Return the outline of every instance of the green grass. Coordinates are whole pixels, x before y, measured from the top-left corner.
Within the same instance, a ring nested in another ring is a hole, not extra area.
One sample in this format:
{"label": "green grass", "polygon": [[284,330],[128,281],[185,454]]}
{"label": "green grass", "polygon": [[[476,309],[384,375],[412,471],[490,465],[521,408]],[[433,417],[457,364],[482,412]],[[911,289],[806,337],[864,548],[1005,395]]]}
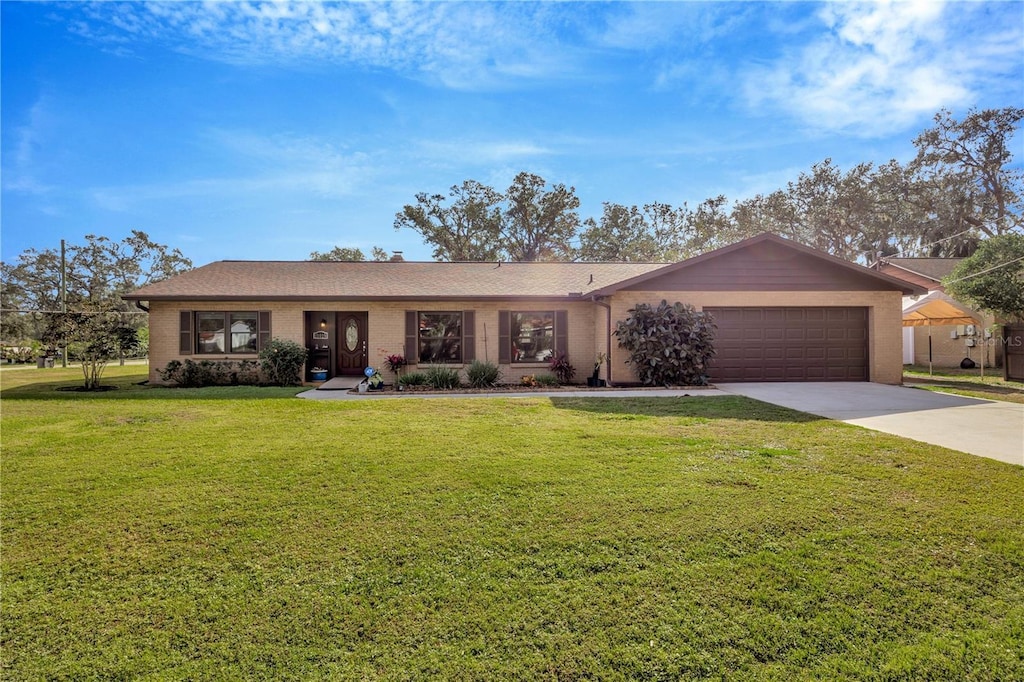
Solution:
{"label": "green grass", "polygon": [[736,397],[669,399],[406,399],[368,402],[206,398],[204,394],[140,388],[87,396],[8,384],[3,375],[2,566],[0,677],[4,679],[807,679],[1023,679],[1024,603],[1024,468],[969,456]]}
{"label": "green grass", "polygon": [[291,398],[310,387],[276,387],[226,386],[191,389],[172,388],[147,385],[147,369],[145,365],[134,364],[123,366],[113,365],[106,367],[100,384],[113,390],[96,392],[68,393],[66,389],[81,387],[83,382],[81,369],[76,367],[43,369],[33,367],[0,370],[0,393],[5,400],[118,400],[156,399],[160,400],[207,399]]}
{"label": "green grass", "polygon": [[934,369],[930,375],[927,366],[909,366],[904,369],[904,383],[928,390],[991,400],[997,400],[1024,404],[1024,383],[1013,381],[1003,381],[1001,368],[986,368],[985,377],[981,376],[980,368],[965,370],[957,368],[948,368]]}

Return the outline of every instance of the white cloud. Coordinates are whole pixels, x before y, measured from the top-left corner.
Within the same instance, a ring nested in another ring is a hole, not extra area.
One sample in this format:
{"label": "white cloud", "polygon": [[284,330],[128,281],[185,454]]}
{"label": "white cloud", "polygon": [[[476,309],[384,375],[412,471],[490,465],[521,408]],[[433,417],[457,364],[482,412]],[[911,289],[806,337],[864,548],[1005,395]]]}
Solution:
{"label": "white cloud", "polygon": [[45,95],[38,98],[29,110],[26,122],[13,130],[13,152],[4,155],[3,174],[3,189],[33,194],[45,194],[53,188],[39,178],[40,172],[37,160],[39,148],[43,145],[47,129],[51,122],[48,105],[48,99]]}
{"label": "white cloud", "polygon": [[[818,15],[827,31],[800,49],[790,51],[774,63],[753,68],[742,79],[744,93],[750,107],[780,109],[816,128],[842,131],[866,137],[891,133],[913,124],[943,108],[958,108],[975,103],[977,85],[985,78],[1011,76],[1019,67],[1021,24],[1019,16],[1001,31],[991,31],[992,20],[983,16],[992,6],[959,3],[949,5],[933,0],[910,2],[830,3]],[[980,15],[984,28],[973,23]]]}
{"label": "white cloud", "polygon": [[727,35],[748,20],[748,8],[741,3],[718,4],[701,2],[616,3],[599,32],[593,34],[592,39],[598,45],[629,50],[649,50],[669,46],[678,50],[684,50],[688,47],[701,47]]}
{"label": "white cloud", "polygon": [[409,76],[435,81],[454,89],[500,88],[522,79],[563,78],[575,73],[574,60],[559,43],[548,22],[549,14],[571,14],[571,8],[529,4],[498,5],[487,3],[387,3],[251,2],[177,3],[124,3],[97,3],[84,10],[86,20],[69,19],[68,26],[75,33],[113,48],[131,41],[155,41],[185,53],[239,65],[290,64],[329,61],[392,69]]}

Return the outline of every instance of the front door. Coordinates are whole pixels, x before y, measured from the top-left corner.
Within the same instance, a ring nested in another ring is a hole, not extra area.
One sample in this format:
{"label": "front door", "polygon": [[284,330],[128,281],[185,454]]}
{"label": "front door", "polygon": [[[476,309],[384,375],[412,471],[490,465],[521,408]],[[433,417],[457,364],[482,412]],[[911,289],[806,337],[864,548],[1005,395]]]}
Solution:
{"label": "front door", "polygon": [[368,314],[364,312],[338,312],[337,317],[337,334],[338,338],[337,347],[337,375],[361,375],[368,364],[367,335],[367,322]]}

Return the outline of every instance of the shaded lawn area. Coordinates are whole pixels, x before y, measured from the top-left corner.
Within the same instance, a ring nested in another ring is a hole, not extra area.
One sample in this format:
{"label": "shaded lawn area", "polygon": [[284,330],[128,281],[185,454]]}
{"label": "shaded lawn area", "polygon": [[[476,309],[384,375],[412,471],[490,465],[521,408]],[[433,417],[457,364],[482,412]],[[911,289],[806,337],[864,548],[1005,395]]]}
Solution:
{"label": "shaded lawn area", "polygon": [[1024,630],[1024,469],[817,418],[739,397],[660,399],[410,399],[353,403],[254,398],[232,400],[103,398],[9,399],[3,392],[2,678],[336,679],[675,679],[1022,679]]}
{"label": "shaded lawn area", "polygon": [[909,366],[904,369],[904,382],[917,388],[983,399],[1020,403],[1024,404],[1024,383],[1003,380],[1001,368],[986,368],[984,378],[980,373],[980,368],[969,370],[949,368],[934,369],[930,376],[926,366]]}

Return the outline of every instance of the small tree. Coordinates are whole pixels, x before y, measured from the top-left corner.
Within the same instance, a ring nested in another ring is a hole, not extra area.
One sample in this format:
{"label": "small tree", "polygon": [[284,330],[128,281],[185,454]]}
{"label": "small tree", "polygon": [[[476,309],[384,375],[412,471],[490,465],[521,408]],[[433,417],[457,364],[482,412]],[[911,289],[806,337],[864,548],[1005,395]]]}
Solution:
{"label": "small tree", "polygon": [[101,377],[105,368],[110,361],[136,350],[140,346],[137,330],[122,320],[120,315],[113,313],[101,313],[89,314],[75,312],[51,315],[44,333],[44,341],[53,346],[66,342],[80,359],[84,377],[84,387],[88,390],[99,390]]}
{"label": "small tree", "polygon": [[299,344],[293,341],[278,339],[274,339],[260,351],[259,356],[262,371],[270,384],[284,386],[295,385],[301,383],[301,370],[307,359],[307,350]]}
{"label": "small tree", "polygon": [[711,316],[706,313],[696,311],[693,306],[677,302],[670,305],[664,299],[657,307],[642,303],[629,310],[627,318],[618,322],[616,332],[619,346],[630,352],[628,363],[632,364],[642,383],[646,385],[704,385],[708,383],[708,365],[714,354],[713,341],[715,328]]}
{"label": "small tree", "polygon": [[979,308],[991,311],[1009,320],[1024,321],[1024,235],[1011,233],[984,240],[972,256],[961,261],[945,281],[945,287],[951,295]]}

